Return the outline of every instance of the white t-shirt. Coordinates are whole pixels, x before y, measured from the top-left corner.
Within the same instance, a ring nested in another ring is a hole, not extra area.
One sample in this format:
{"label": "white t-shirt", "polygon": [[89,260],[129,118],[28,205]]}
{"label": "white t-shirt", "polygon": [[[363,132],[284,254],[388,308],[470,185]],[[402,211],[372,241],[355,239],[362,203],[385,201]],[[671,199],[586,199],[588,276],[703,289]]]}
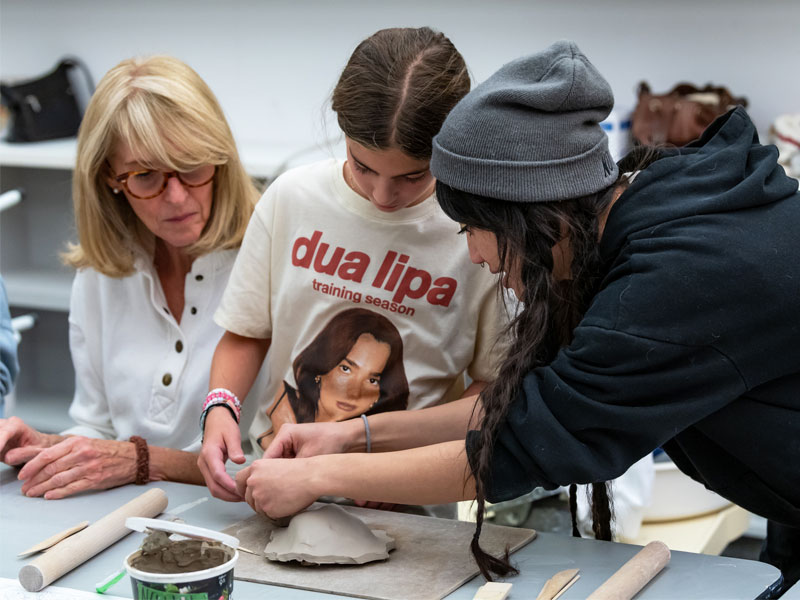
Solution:
{"label": "white t-shirt", "polygon": [[211,319],[227,283],[236,255],[236,249],[211,253],[197,258],[185,280],[185,305],[180,325],[169,311],[162,287],[150,260],[142,256],[135,263],[135,274],[122,278],[110,278],[90,268],[79,270],[73,282],[69,317],[71,354],[76,373],[76,391],[69,413],[77,425],[62,433],[126,441],[132,435],[142,436],[151,445],[198,452],[200,444],[199,416],[208,387],[211,358],[224,331]]}
{"label": "white t-shirt", "polygon": [[[415,206],[387,214],[353,191],[343,180],[343,161],[329,160],[287,171],[271,185],[257,205],[215,319],[224,329],[246,337],[271,338],[266,392],[251,428],[252,440],[271,427],[266,411],[276,407],[286,384],[298,395],[298,372],[304,377],[306,387],[318,387],[319,411],[323,410],[326,386],[340,388],[338,407],[355,409],[344,418],[381,409],[385,388],[404,376],[408,386],[407,409],[417,409],[457,398],[464,390],[464,371],[474,380],[490,380],[494,374],[501,350],[494,344],[507,315],[497,293],[496,278],[470,262],[465,238],[457,235],[459,226],[445,216],[432,196]],[[349,309],[362,309],[357,315],[369,330],[361,333],[340,325]],[[344,380],[367,366],[371,373],[349,392]],[[366,397],[369,404],[356,409],[356,397]],[[359,359],[358,347],[373,357],[366,361]],[[403,347],[399,370],[397,333]],[[379,386],[381,402],[375,400]]]}

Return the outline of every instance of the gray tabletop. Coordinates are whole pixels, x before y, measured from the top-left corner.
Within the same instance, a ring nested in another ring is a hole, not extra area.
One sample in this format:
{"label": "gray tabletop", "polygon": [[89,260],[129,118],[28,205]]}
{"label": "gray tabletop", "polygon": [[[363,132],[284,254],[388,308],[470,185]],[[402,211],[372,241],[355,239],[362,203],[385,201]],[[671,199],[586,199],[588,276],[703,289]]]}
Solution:
{"label": "gray tabletop", "polygon": [[798,582],[789,590],[781,597],[781,600],[800,600],[800,582]]}
{"label": "gray tabletop", "polygon": [[[170,498],[166,514],[177,514],[188,523],[219,530],[250,516],[252,512],[245,503],[228,503],[211,498],[206,488],[167,482],[152,483],[145,487],[130,486],[53,501],[22,496],[15,469],[1,466],[0,474],[0,577],[15,579],[20,569],[30,559],[16,559],[18,553],[58,531],[84,520],[93,522],[152,487],[162,488]],[[562,569],[579,568],[581,577],[563,596],[563,600],[585,598],[639,550],[638,546],[575,538],[556,534],[540,533],[534,541],[512,556],[521,574],[508,580],[513,584],[511,599],[534,598],[548,578]],[[780,575],[776,568],[759,562],[673,551],[669,565],[637,596],[637,600],[676,599],[753,599]],[[123,558],[138,547],[140,536],[125,537],[51,585],[93,591],[95,583],[121,568]],[[245,600],[270,597],[291,600],[330,600],[333,595],[251,583],[237,580],[234,587],[236,600]],[[448,600],[471,600],[483,580],[477,577],[450,595]],[[131,598],[131,587],[127,577],[109,590],[110,594]]]}

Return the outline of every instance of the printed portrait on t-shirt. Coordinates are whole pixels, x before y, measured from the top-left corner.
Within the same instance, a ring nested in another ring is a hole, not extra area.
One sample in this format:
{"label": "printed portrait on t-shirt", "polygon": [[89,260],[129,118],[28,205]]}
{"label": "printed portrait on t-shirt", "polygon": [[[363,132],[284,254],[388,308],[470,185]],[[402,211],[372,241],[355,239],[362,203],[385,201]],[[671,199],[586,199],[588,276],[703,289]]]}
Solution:
{"label": "printed portrait on t-shirt", "polygon": [[258,438],[265,449],[284,423],[333,422],[383,412],[407,409],[409,389],[403,361],[403,341],[397,329],[387,317],[367,309],[355,308],[337,313],[313,340],[293,361],[292,367],[296,388],[284,380],[267,412],[273,427]]}

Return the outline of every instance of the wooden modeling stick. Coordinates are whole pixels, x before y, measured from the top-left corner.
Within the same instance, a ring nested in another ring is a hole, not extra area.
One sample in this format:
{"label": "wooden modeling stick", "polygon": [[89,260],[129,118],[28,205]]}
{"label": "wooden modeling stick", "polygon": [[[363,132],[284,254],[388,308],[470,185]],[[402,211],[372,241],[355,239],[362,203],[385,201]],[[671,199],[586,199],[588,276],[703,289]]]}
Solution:
{"label": "wooden modeling stick", "polygon": [[473,598],[473,600],[505,600],[511,590],[512,584],[508,583],[494,582],[488,582],[480,587]]}
{"label": "wooden modeling stick", "polygon": [[554,576],[547,580],[544,586],[535,600],[555,600],[561,593],[575,582],[579,577],[578,573],[580,569],[571,569],[558,572]]}
{"label": "wooden modeling stick", "polygon": [[21,568],[18,576],[20,583],[27,591],[37,592],[132,531],[125,526],[125,520],[130,516],[155,517],[167,507],[168,501],[165,492],[158,488],[153,488],[100,519],[85,529],[62,541],[46,553]]}
{"label": "wooden modeling stick", "polygon": [[47,549],[53,546],[64,539],[84,529],[89,525],[89,521],[84,521],[76,525],[53,535],[22,552],[17,555],[18,558],[23,558]]}
{"label": "wooden modeling stick", "polygon": [[664,543],[659,541],[653,541],[648,544],[625,564],[604,583],[589,596],[586,600],[630,600],[654,577],[667,565],[670,559],[670,551]]}
{"label": "wooden modeling stick", "polygon": [[558,600],[572,585],[576,583],[579,578],[580,580],[580,575],[576,575],[554,596],[553,596],[552,600]]}

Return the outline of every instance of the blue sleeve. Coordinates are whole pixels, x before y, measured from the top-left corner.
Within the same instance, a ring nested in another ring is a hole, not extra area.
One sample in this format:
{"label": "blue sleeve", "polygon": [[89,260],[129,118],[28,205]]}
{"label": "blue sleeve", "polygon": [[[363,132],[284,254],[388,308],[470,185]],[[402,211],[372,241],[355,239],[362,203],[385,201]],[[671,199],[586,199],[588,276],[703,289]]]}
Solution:
{"label": "blue sleeve", "polygon": [[[487,487],[487,500],[497,502],[520,496],[535,487],[555,488],[562,485],[610,480],[620,475],[633,463],[692,424],[717,410],[742,394],[745,386],[734,365],[723,355],[711,347],[683,345],[645,338],[614,330],[593,326],[579,326],[572,344],[561,351],[549,366],[536,369],[525,376],[494,442],[490,464],[491,480]],[[469,432],[466,449],[474,472],[476,464],[475,447],[477,432]]]}
{"label": "blue sleeve", "polygon": [[9,393],[18,372],[17,351],[17,343],[12,329],[7,296],[4,284],[2,278],[0,278],[0,398]]}

